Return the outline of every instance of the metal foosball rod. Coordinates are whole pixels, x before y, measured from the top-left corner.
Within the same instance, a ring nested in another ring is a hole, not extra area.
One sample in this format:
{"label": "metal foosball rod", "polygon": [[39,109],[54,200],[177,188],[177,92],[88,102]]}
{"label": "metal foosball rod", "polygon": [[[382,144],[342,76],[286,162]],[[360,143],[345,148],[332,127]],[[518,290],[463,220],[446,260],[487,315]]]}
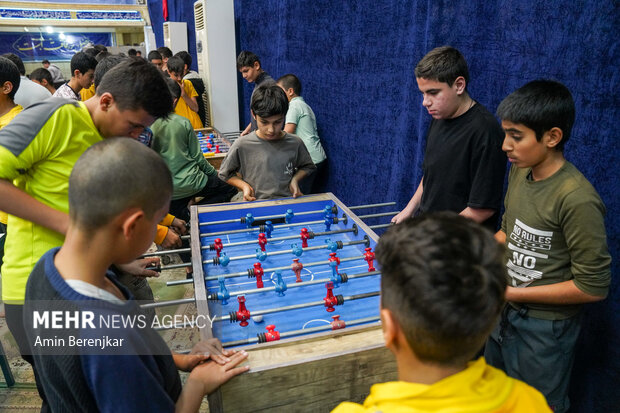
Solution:
{"label": "metal foosball rod", "polygon": [[[330,330],[334,329],[331,323],[323,326],[302,329],[279,333],[279,339],[281,339],[298,335]],[[222,347],[228,347],[265,342],[271,340],[263,340],[260,336],[264,337],[264,333],[260,333],[257,338],[250,338],[242,340],[233,341],[222,343]],[[374,316],[355,320],[346,321],[346,325],[349,326],[371,323],[379,320],[379,316]]]}
{"label": "metal foosball rod", "polygon": [[[370,240],[366,235],[366,238],[362,240],[346,242],[336,241],[335,244],[337,244],[337,249],[341,249],[346,246],[363,245],[367,247],[370,245]],[[325,249],[330,249],[330,245],[326,244],[317,246],[309,247],[300,247],[299,249],[302,253],[316,250]],[[244,255],[228,257],[229,261],[243,260],[250,259],[257,259],[257,254],[248,254]],[[274,251],[267,253],[267,257],[271,257],[277,255],[290,254],[294,253],[290,250],[281,250],[279,251]],[[210,260],[204,260],[203,263],[204,264],[220,265],[219,257],[214,257]]]}
{"label": "metal foosball rod", "polygon": [[[355,223],[352,228],[331,231],[317,232],[308,231],[309,239],[312,239],[319,236],[330,235],[352,232],[357,235],[359,230]],[[174,249],[158,251],[144,254],[139,258],[181,253],[191,253],[191,248],[181,248],[179,249]],[[229,247],[245,245],[256,244],[259,240],[251,240],[247,241],[244,241],[222,244],[222,247]],[[267,238],[270,243],[287,240],[295,239],[299,239],[300,235],[292,235],[288,236]],[[214,244],[201,246],[201,250],[214,250]]]}
{"label": "metal foosball rod", "polygon": [[[232,234],[236,234],[259,231],[260,232],[265,232],[264,225],[261,226],[237,230],[223,231],[208,233],[201,233],[200,238],[215,236]],[[298,223],[279,224],[272,226],[274,230],[282,228],[288,228],[298,226],[304,226],[318,224],[325,224],[324,220],[318,220],[316,221],[310,221]],[[387,216],[392,216],[397,214],[401,211],[391,211],[391,212],[363,215],[357,216],[361,219],[372,218]],[[348,220],[348,216],[343,213],[342,220],[346,226]],[[334,217],[332,224],[338,224],[340,221],[339,217]],[[183,239],[189,239],[191,235],[185,235],[180,237]]]}
{"label": "metal foosball rod", "polygon": [[[356,279],[381,274],[381,271],[373,271],[369,272],[365,272],[351,275],[343,272],[338,274],[341,278],[341,283],[345,283],[352,279]],[[241,295],[248,295],[266,292],[275,291],[275,286],[270,287],[256,288],[253,289],[230,292],[228,296],[233,297]],[[319,284],[324,284],[331,281],[330,277],[318,280],[306,281],[299,283],[292,283],[287,285],[288,290],[289,289],[304,287]],[[217,294],[209,294],[206,299],[214,301],[219,299]]]}
{"label": "metal foosball rod", "polygon": [[[199,223],[199,226],[216,225],[233,223],[237,223],[246,224],[246,217],[241,217],[237,219],[232,219]],[[296,212],[293,216],[307,215],[316,214],[325,212],[326,208],[329,208],[332,214],[336,214],[339,211],[336,205],[331,206],[327,205],[325,209],[319,210]],[[370,208],[377,207],[392,206],[396,204],[395,202],[386,202],[388,203],[383,203],[362,205],[350,207],[348,209],[352,210]],[[271,215],[265,216],[253,217],[254,220],[268,220],[281,218],[285,218],[286,212],[281,214]]]}
{"label": "metal foosball rod", "polygon": [[[205,281],[210,281],[217,280],[221,277],[226,278],[230,278],[247,275],[249,276],[253,269],[249,269],[246,271],[216,276],[205,277]],[[170,281],[166,283],[167,286],[171,286],[194,283],[192,279],[186,279],[180,280]],[[173,268],[180,268],[184,267],[191,266],[191,263],[186,263],[182,264],[177,264],[164,267],[161,267],[162,270]],[[320,265],[329,264],[329,260],[310,263],[304,263],[304,267],[316,266]],[[363,255],[358,256],[345,258],[340,258],[340,262],[354,261],[352,260],[364,259]],[[265,273],[273,271],[282,270],[286,270],[290,269],[290,266],[284,266],[268,269],[264,269]]]}
{"label": "metal foosball rod", "polygon": [[[252,311],[250,313],[252,317],[306,308],[317,306],[325,306],[325,299],[299,304],[268,309]],[[372,292],[346,296],[342,296],[342,298],[339,302],[340,305],[351,301],[379,296],[380,292]],[[195,323],[191,322],[184,323],[170,326],[164,326],[156,327],[155,330],[158,331],[181,328],[193,328]],[[237,320],[235,311],[231,311],[228,315],[215,317],[210,322],[220,322],[225,321],[236,322]],[[140,306],[142,308],[148,308],[147,305]]]}
{"label": "metal foosball rod", "polygon": [[[188,304],[195,302],[195,298],[186,298],[182,299],[170,300],[144,304],[140,308],[153,308],[164,307],[173,305]],[[229,293],[229,297],[233,297],[243,295],[249,295],[264,292],[275,291],[275,286],[272,287],[256,288],[254,289],[238,291]],[[347,275],[346,273],[339,273],[342,279],[341,283],[345,283],[352,279],[356,279],[381,274],[381,271],[370,271],[351,275]],[[299,283],[293,283],[287,286],[288,290],[295,288],[305,287],[318,284],[324,284],[333,280],[326,278],[317,280],[307,281]],[[219,299],[216,294],[209,294],[207,297],[208,300],[215,301]],[[185,282],[189,280],[181,280]]]}
{"label": "metal foosball rod", "polygon": [[[359,230],[356,224],[353,224],[353,227],[339,230],[316,232],[309,231],[310,239],[322,236],[339,234],[352,232],[356,234]],[[177,249],[173,249],[157,251],[144,254],[139,258],[144,258],[154,256],[159,256],[171,254],[187,253],[191,253],[191,248],[181,248]],[[242,241],[223,244],[222,247],[234,247],[244,245],[256,244],[258,240],[250,240],[246,241]],[[292,235],[288,236],[267,238],[269,242],[275,242],[295,239],[299,239],[299,235]],[[377,229],[386,228],[394,225],[390,223],[388,224],[382,224],[369,226],[370,229]],[[201,250],[214,250],[213,244],[201,246]]]}

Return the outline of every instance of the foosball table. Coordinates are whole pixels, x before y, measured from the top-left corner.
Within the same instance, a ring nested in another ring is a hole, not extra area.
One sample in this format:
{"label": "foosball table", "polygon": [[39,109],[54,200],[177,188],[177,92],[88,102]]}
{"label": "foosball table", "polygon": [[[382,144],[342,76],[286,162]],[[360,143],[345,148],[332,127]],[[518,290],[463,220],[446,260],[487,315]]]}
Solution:
{"label": "foosball table", "polygon": [[[396,366],[392,356],[384,346],[379,319],[380,272],[373,253],[378,237],[374,231],[332,194],[328,193],[286,199],[222,204],[192,207],[190,231],[193,279],[168,283],[174,285],[193,281],[197,311],[213,322],[200,330],[202,340],[216,336],[226,348],[243,349],[249,352],[250,371],[234,378],[209,397],[210,412],[281,411],[329,411],[342,401],[349,400],[360,402],[366,397],[372,384],[396,379]],[[390,216],[397,212],[371,214],[364,217]],[[387,203],[352,208],[377,207],[394,204]]]}
{"label": "foosball table", "polygon": [[205,159],[216,169],[218,170],[223,160],[226,156],[234,139],[239,135],[235,133],[233,138],[233,136],[221,134],[217,129],[209,127],[208,128],[196,129],[195,132]]}

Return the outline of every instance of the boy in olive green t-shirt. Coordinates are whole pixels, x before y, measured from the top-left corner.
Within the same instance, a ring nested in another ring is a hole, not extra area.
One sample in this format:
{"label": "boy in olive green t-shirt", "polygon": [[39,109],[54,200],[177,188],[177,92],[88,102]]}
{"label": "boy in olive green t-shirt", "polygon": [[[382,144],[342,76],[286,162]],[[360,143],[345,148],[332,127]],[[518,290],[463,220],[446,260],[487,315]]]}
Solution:
{"label": "boy in olive green t-shirt", "polygon": [[512,164],[501,228],[496,235],[497,240],[506,244],[506,262],[508,277],[506,296],[508,303],[500,321],[486,345],[485,356],[489,363],[504,370],[511,376],[522,380],[541,391],[555,412],[564,412],[569,408],[568,389],[576,342],[581,324],[580,311],[583,304],[605,299],[609,288],[611,259],[607,246],[604,222],[605,207],[596,191],[575,166],[564,159],[563,148],[570,135],[575,115],[574,103],[568,88],[557,82],[540,80],[528,83],[503,100],[497,109],[505,134],[503,148]]}

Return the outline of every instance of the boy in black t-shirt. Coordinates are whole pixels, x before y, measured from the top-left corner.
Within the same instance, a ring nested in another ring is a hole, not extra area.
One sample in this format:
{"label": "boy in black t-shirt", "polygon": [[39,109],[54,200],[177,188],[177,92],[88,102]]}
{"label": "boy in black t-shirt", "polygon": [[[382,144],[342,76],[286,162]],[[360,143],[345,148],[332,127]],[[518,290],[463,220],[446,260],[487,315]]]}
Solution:
{"label": "boy in black t-shirt", "polygon": [[494,116],[468,95],[467,88],[469,77],[467,64],[460,51],[448,46],[432,49],[416,66],[415,74],[419,89],[423,95],[422,104],[433,118],[428,132],[423,167],[423,176],[415,193],[407,205],[391,222],[398,223],[413,215],[418,211],[425,212],[451,210],[494,229],[501,204],[506,158],[501,149],[503,133]]}

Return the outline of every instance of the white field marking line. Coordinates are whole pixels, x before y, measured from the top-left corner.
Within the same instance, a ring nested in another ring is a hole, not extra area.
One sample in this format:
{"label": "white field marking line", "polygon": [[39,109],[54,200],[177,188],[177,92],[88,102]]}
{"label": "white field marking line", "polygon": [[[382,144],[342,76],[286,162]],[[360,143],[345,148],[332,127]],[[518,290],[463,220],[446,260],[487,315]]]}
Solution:
{"label": "white field marking line", "polygon": [[[255,281],[246,281],[242,282],[232,283],[225,284],[229,287],[237,286],[252,285],[256,285]],[[301,270],[307,272],[310,276],[310,281],[314,281],[314,274],[310,269],[304,268]],[[275,272],[272,272],[270,276],[269,275],[269,279],[275,286],[275,282],[274,280],[275,276]],[[207,293],[208,292],[215,290],[219,291],[219,286],[214,286],[207,289]],[[291,275],[293,276],[287,275],[289,276],[282,276],[283,280],[286,279],[296,279],[296,275]]]}
{"label": "white field marking line", "polygon": [[[346,270],[358,268],[363,267],[367,267],[367,265],[363,264],[361,265],[349,267],[340,267],[339,265],[339,272]],[[319,274],[328,273],[332,273],[331,268],[330,270],[326,270],[320,271],[315,272],[315,274]]]}
{"label": "white field marking line", "polygon": [[313,322],[326,322],[324,323],[330,324],[331,322],[327,320],[323,319],[314,319],[306,322],[302,327],[302,329],[305,329],[307,325]]}

